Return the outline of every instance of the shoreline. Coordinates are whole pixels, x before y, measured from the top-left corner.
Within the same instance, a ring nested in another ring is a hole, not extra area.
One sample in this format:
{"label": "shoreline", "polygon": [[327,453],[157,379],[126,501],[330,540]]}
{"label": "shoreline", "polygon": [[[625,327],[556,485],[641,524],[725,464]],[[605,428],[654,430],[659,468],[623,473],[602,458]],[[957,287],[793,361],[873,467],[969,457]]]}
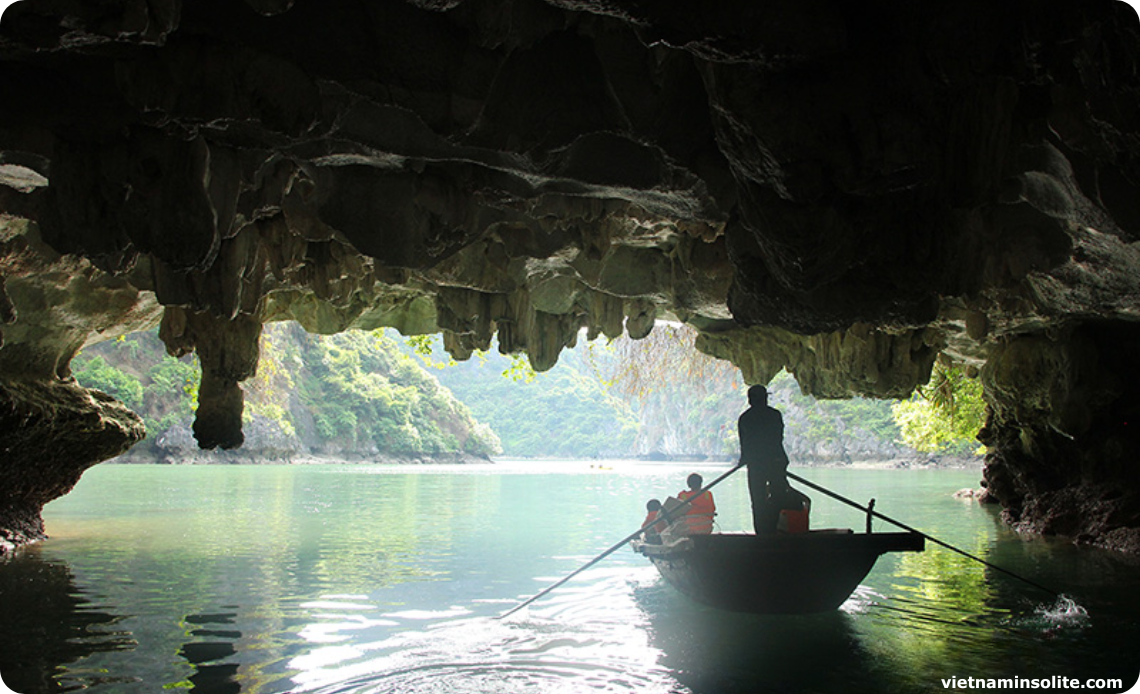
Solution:
{"label": "shoreline", "polygon": [[[238,452],[218,451],[201,451],[180,458],[173,456],[125,455],[104,462],[125,465],[389,465],[397,466],[466,465],[508,463],[587,463],[593,466],[634,463],[667,465],[728,466],[735,464],[735,460],[728,458],[699,458],[692,456],[669,458],[627,457],[600,458],[538,457],[514,456],[483,456],[464,453],[409,453],[343,454],[307,453],[298,455],[257,457]],[[791,468],[808,468],[875,470],[910,469],[916,470],[955,469],[962,470],[975,469],[981,472],[985,458],[932,458],[897,458],[881,460],[829,461],[792,461]]]}
{"label": "shoreline", "polygon": [[186,466],[191,465],[404,465],[412,466],[431,465],[493,463],[493,459],[484,456],[465,453],[424,453],[324,454],[307,453],[303,454],[259,457],[237,452],[209,450],[196,452],[183,456],[166,455],[162,456],[127,454],[104,462],[128,465]]}

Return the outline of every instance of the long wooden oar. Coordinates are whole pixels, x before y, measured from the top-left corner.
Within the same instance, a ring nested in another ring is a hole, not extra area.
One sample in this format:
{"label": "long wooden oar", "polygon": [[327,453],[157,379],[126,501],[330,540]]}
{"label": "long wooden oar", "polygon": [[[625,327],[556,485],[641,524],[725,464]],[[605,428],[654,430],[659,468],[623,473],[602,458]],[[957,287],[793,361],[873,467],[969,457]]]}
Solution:
{"label": "long wooden oar", "polygon": [[833,498],[895,525],[910,532],[915,533],[941,546],[1007,575],[1024,582],[1055,597],[1060,597],[1059,593],[1036,582],[980,558],[919,530],[876,511],[871,507],[865,507],[854,501],[790,472],[786,472],[787,477],[795,480],[815,490],[823,493]]}
{"label": "long wooden oar", "polygon": [[597,563],[640,535],[648,528],[662,521],[671,522],[680,511],[687,508],[691,503],[720,482],[731,475],[742,467],[738,465],[720,476],[710,483],[702,488],[701,492],[686,499],[669,511],[664,512],[660,517],[653,520],[630,534],[579,568],[545,589],[506,612],[496,617],[501,620],[544,596],[567,582],[575,576]]}

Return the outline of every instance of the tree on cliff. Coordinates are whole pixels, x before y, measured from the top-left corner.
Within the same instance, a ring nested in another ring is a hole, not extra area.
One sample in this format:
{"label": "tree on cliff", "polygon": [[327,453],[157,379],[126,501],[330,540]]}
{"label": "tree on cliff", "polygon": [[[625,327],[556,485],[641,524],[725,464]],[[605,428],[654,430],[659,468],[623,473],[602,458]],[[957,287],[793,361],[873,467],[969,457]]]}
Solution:
{"label": "tree on cliff", "polygon": [[931,453],[978,454],[983,450],[975,438],[984,423],[986,408],[982,393],[982,387],[977,378],[970,377],[963,367],[936,364],[930,381],[909,400],[896,402],[893,406],[893,414],[902,434],[903,441],[917,450]]}

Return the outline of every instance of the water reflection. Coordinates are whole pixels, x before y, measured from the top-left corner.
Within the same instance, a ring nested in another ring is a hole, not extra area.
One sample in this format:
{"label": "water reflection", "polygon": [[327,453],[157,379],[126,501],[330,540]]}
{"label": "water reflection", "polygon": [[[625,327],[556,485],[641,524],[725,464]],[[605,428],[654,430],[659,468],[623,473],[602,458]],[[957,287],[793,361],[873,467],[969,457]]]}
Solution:
{"label": "water reflection", "polygon": [[194,667],[194,672],[185,682],[167,686],[167,688],[181,688],[183,684],[188,684],[190,689],[205,694],[237,694],[242,688],[236,677],[239,664],[221,662],[237,653],[234,641],[241,638],[241,632],[232,628],[224,628],[235,624],[236,613],[231,612],[208,614],[196,614],[185,616],[184,623],[195,626],[188,634],[195,639],[184,644],[178,654]]}
{"label": "water reflection", "polygon": [[93,603],[78,588],[71,570],[63,562],[43,561],[35,547],[20,551],[0,564],[0,632],[4,637],[4,647],[0,649],[0,672],[6,685],[21,694],[62,691],[98,685],[136,681],[134,677],[120,677],[82,664],[85,658],[97,652],[134,650],[137,644],[131,633],[116,627],[123,618]]}
{"label": "water reflection", "polygon": [[698,605],[661,584],[650,584],[636,589],[636,599],[649,619],[650,643],[662,652],[660,664],[675,674],[676,679],[695,694],[782,692],[884,691],[877,674],[878,668],[852,628],[852,616],[841,611],[802,616],[737,614]]}
{"label": "water reflection", "polygon": [[455,605],[441,610],[413,609],[377,612],[370,621],[390,623],[390,628],[352,633],[352,641],[339,640],[333,626],[352,631],[357,626],[342,615],[328,614],[328,629],[321,630],[330,643],[294,659],[296,691],[314,691],[323,694],[371,694],[383,692],[441,692],[468,693],[534,691],[546,694],[578,694],[583,691],[634,692],[649,694],[678,691],[670,672],[657,663],[657,651],[649,645],[644,616],[631,598],[631,581],[653,578],[646,571],[608,568],[583,573],[583,581],[546,601],[500,621],[489,616],[503,611],[504,600],[477,602],[470,607]]}

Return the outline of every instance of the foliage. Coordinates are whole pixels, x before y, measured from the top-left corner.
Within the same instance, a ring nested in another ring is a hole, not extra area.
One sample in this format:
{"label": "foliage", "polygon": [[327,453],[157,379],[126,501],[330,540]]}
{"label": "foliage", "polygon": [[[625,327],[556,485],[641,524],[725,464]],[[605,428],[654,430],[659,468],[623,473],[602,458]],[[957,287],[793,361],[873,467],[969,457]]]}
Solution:
{"label": "foliage", "polygon": [[803,394],[791,375],[785,371],[780,373],[768,386],[772,402],[784,411],[786,428],[797,437],[825,448],[850,439],[862,437],[887,444],[900,438],[901,433],[892,415],[892,404],[884,400],[857,398],[838,400],[819,400]]}
{"label": "foliage", "polygon": [[[649,337],[638,341],[625,337],[608,342],[580,342],[577,348],[563,352],[555,369],[536,375],[533,384],[515,383],[501,377],[508,359],[488,353],[438,372],[439,380],[470,405],[474,414],[498,431],[506,454],[519,456],[618,457],[656,454],[734,457],[739,448],[736,420],[746,406],[745,386],[735,366],[695,351],[695,332],[686,326],[659,322]],[[819,401],[802,394],[793,378],[785,372],[768,384],[773,403],[784,412],[788,453],[798,460],[844,461],[852,449],[865,456],[906,454],[896,442],[902,437],[888,401],[858,399]],[[445,359],[438,338],[417,343],[431,348],[427,356],[437,363]]]}
{"label": "foliage", "polygon": [[292,325],[300,385],[295,391],[299,402],[312,419],[316,443],[329,449],[349,449],[409,453],[463,452],[480,455],[499,453],[500,444],[493,432],[476,424],[467,408],[457,401],[392,338],[379,331],[368,332],[352,331],[324,337],[311,336]]}
{"label": "foliage", "polygon": [[[627,455],[636,437],[638,420],[628,405],[610,395],[583,361],[580,349],[565,351],[555,369],[541,373],[533,372],[525,357],[502,355],[495,351],[479,354],[465,362],[460,362],[438,372],[439,381],[469,406],[476,419],[487,423],[500,437],[504,454],[509,456],[604,457]],[[437,363],[445,359],[440,339],[436,336],[429,344],[431,350],[428,357]]]}
{"label": "foliage", "polygon": [[436,343],[439,339],[439,335],[434,334],[416,335],[403,337],[404,344],[411,349],[411,353],[421,360],[423,367],[438,370],[444,369],[450,366],[454,366],[457,362],[441,350],[436,349]]}
{"label": "foliage", "polygon": [[968,376],[961,367],[939,365],[935,368],[929,383],[909,400],[897,402],[893,406],[893,416],[900,429],[903,440],[917,450],[934,453],[979,454],[983,452],[976,442],[976,435],[985,421],[985,406],[980,381]]}
{"label": "foliage", "polygon": [[501,372],[501,375],[517,382],[532,383],[538,375],[527,357],[521,354],[514,354],[512,355],[505,355],[509,361],[509,365]]}
{"label": "foliage", "polygon": [[73,374],[81,385],[105,392],[115,397],[142,416],[147,432],[147,440],[140,444],[142,448],[152,447],[157,436],[172,426],[191,420],[195,406],[199,381],[199,370],[193,356],[180,360],[168,355],[154,332],[122,336],[113,341],[99,344],[85,350],[71,362]]}
{"label": "foliage", "polygon": [[136,409],[142,404],[144,388],[139,378],[114,368],[109,365],[103,357],[96,356],[78,365],[78,369],[73,367],[73,375],[85,387],[102,391],[114,397],[129,407]]}
{"label": "foliage", "polygon": [[275,326],[270,326],[264,329],[260,345],[260,357],[256,375],[243,384],[243,390],[252,395],[246,399],[242,422],[249,422],[258,416],[271,423],[281,432],[290,438],[297,434],[289,409],[289,399],[296,386],[295,380],[290,365],[296,363],[296,351],[291,349],[286,333]]}
{"label": "foliage", "polygon": [[141,409],[147,429],[149,439],[179,423],[190,421],[196,406],[198,389],[200,381],[200,370],[194,358],[179,360],[164,354],[161,359],[146,371],[145,375],[148,380],[144,393],[144,403]]}
{"label": "foliage", "polygon": [[[296,325],[274,324],[264,329],[257,375],[243,384],[245,398],[244,422],[257,421],[312,452],[378,452],[421,453],[464,452],[481,456],[500,452],[499,440],[491,429],[474,421],[467,409],[384,334],[355,331],[327,337],[308,335]],[[155,332],[133,334],[115,341],[94,346],[71,363],[79,383],[108,392],[142,414],[149,437],[143,448],[153,447],[162,433],[176,426],[188,427],[193,419],[200,371],[193,357],[180,360],[167,356]]]}
{"label": "foliage", "polygon": [[[403,337],[403,341],[422,362],[425,367],[439,370],[455,366],[459,363],[439,348],[440,339],[439,335],[416,335]],[[532,382],[538,375],[525,354],[508,354],[502,356],[505,363],[501,375],[513,381]],[[477,350],[472,355],[480,364],[485,364],[490,356],[488,352]]]}
{"label": "foliage", "polygon": [[730,363],[699,352],[695,347],[696,330],[684,324],[671,322],[658,322],[648,336],[638,341],[623,335],[601,348],[591,343],[586,350],[587,362],[613,395],[621,399],[638,414],[640,425],[634,451],[640,454],[652,454],[734,456],[738,448],[735,421],[744,405],[743,382],[738,369]]}

